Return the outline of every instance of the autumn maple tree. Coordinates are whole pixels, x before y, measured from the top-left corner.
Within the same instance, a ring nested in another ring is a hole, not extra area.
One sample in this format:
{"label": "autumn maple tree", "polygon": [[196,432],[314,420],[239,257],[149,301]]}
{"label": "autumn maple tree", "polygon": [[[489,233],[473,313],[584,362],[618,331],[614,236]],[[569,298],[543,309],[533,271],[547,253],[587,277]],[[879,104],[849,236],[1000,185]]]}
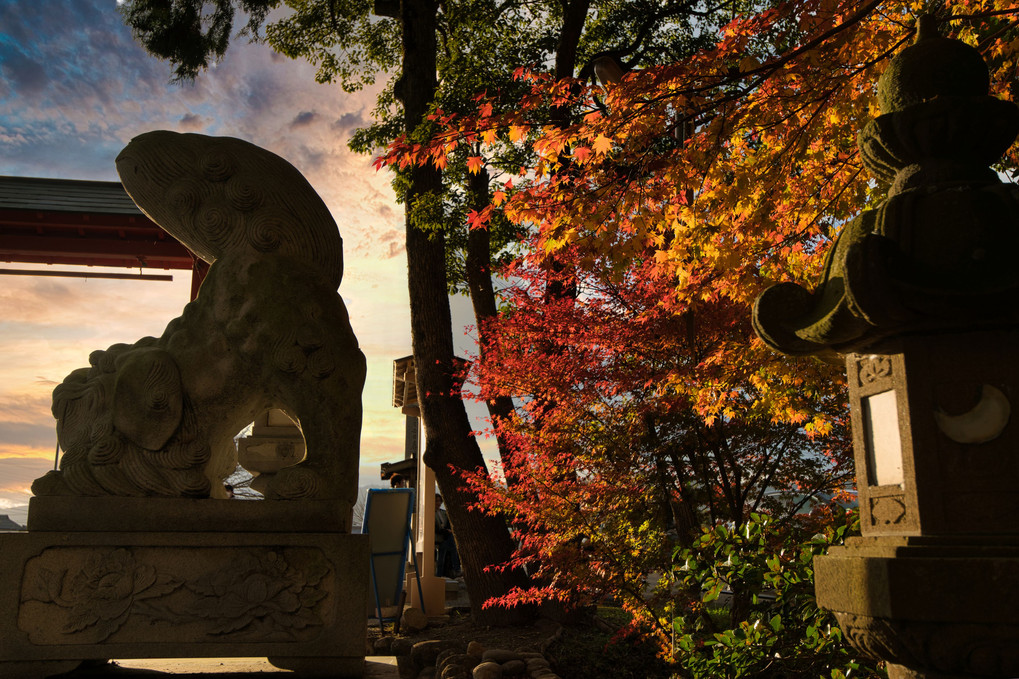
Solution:
{"label": "autumn maple tree", "polygon": [[[741,523],[754,512],[768,512],[782,523],[841,492],[853,480],[852,452],[838,370],[810,359],[803,362],[785,407],[792,412],[811,412],[824,431],[807,430],[801,422],[774,422],[763,397],[769,385],[756,372],[737,375],[725,356],[738,348],[757,354],[743,358],[746,366],[767,366],[776,380],[791,379],[782,358],[752,343],[748,309],[729,300],[699,301],[679,313],[661,301],[668,298],[675,280],[656,271],[654,259],[637,257],[621,272],[608,259],[572,246],[559,250],[560,276],[569,276],[577,296],[551,300],[545,293],[551,275],[536,247],[507,271],[515,283],[505,294],[508,310],[490,327],[484,360],[477,365],[480,399],[512,395],[520,400],[514,416],[493,423],[507,446],[506,484],[473,476],[486,508],[515,517],[520,545],[515,558],[537,578],[530,588],[519,588],[489,605],[511,605],[550,598],[577,605],[611,595],[665,637],[678,597],[666,576],[659,587],[647,575],[670,572],[674,547],[694,544],[704,526]],[[724,405],[716,415],[704,415],[717,404],[705,402],[708,393]],[[687,602],[701,592],[685,592]]]}
{"label": "autumn maple tree", "polygon": [[[732,19],[714,44],[679,61],[605,78],[598,86],[521,65],[515,76],[529,87],[510,109],[491,92],[479,93],[476,110],[468,114],[433,111],[434,132],[428,140],[398,139],[378,162],[402,167],[440,165],[468,145],[467,170],[478,174],[509,146],[533,153],[514,175],[491,182],[492,200],[465,216],[474,231],[502,218],[529,230],[515,262],[503,272],[510,286],[499,318],[480,327],[479,397],[516,399],[514,410],[492,423],[506,444],[506,484],[474,476],[487,508],[516,517],[521,547],[516,556],[540,576],[535,585],[502,598],[503,605],[543,598],[613,594],[666,638],[677,606],[674,585],[683,579],[671,563],[673,548],[702,545],[701,528],[751,525],[762,510],[791,525],[805,498],[837,494],[852,478],[840,365],[811,358],[780,357],[764,347],[749,328],[750,307],[761,290],[779,281],[795,281],[812,288],[840,225],[883,198],[886,188],[866,173],[855,144],[856,133],[878,114],[875,84],[891,57],[912,40],[916,16],[933,13],[943,32],[978,46],[990,67],[992,95],[1012,100],[1016,83],[1019,5],[1001,0],[975,0],[957,3],[801,0],[767,5]],[[1013,146],[999,170],[1011,173],[1019,157]],[[744,613],[736,591],[734,622]]]}
{"label": "autumn maple tree", "polygon": [[[679,316],[694,304],[724,301],[748,308],[763,288],[790,279],[812,286],[838,227],[883,196],[886,189],[866,174],[855,145],[856,132],[877,114],[876,82],[891,57],[912,39],[915,16],[934,11],[944,32],[978,45],[991,67],[991,94],[1010,100],[1016,80],[1019,6],[1000,0],[976,0],[944,6],[925,2],[803,0],[780,4],[732,20],[713,47],[699,51],[684,61],[627,73],[619,83],[589,89],[579,81],[521,67],[516,76],[531,86],[511,112],[481,97],[473,115],[432,114],[440,129],[426,143],[398,140],[378,162],[399,166],[439,164],[464,144],[475,144],[474,168],[488,162],[486,152],[511,142],[534,150],[536,161],[494,185],[492,204],[466,215],[471,227],[481,229],[496,215],[533,229],[530,246],[547,261],[572,248],[574,258],[595,260],[620,276],[638,262],[673,282],[659,302]],[[802,362],[785,362],[785,379],[772,379],[775,367],[751,336],[727,346],[715,360],[724,367],[718,380],[697,391],[694,406],[703,418],[719,417],[743,399],[739,386],[752,379],[763,385],[759,407],[777,421],[803,423],[807,431],[826,429],[827,417],[794,406]],[[547,124],[549,108],[571,109],[569,124]],[[1010,171],[1019,157],[1014,146],[1001,169]]]}

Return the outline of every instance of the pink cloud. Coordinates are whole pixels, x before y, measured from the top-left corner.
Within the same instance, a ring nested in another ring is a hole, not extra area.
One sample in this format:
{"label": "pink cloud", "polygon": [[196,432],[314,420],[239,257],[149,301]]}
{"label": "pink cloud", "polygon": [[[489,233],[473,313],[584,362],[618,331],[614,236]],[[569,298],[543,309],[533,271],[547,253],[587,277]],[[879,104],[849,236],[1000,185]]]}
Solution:
{"label": "pink cloud", "polygon": [[202,132],[212,123],[212,119],[190,112],[183,115],[178,122],[177,129],[183,132]]}

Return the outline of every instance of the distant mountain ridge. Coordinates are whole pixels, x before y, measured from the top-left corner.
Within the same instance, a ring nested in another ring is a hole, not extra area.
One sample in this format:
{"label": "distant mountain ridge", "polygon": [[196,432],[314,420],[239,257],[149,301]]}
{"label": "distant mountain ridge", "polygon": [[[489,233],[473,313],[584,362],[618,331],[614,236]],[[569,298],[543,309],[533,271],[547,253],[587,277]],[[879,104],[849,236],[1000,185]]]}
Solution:
{"label": "distant mountain ridge", "polygon": [[25,527],[22,526],[10,519],[8,515],[4,514],[5,515],[0,515],[0,530],[25,530]]}

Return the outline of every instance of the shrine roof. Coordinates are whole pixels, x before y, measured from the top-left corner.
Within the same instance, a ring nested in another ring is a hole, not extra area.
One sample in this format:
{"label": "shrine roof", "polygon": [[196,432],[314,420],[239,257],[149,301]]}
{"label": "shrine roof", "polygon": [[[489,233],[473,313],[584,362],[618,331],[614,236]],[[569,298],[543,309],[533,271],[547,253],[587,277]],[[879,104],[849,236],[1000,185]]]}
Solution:
{"label": "shrine roof", "polygon": [[76,212],[96,214],[111,214],[142,215],[141,211],[127,194],[120,182],[0,176],[0,208],[18,210],[60,212]]}
{"label": "shrine roof", "polygon": [[190,251],[142,213],[119,182],[0,176],[0,262],[58,264],[166,269],[192,269],[195,261]]}

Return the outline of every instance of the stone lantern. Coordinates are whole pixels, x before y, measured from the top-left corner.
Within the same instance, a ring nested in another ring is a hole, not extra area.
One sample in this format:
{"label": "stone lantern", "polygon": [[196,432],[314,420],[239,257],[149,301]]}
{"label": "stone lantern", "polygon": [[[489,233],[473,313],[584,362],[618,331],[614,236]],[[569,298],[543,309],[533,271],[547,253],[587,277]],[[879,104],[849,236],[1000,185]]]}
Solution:
{"label": "stone lantern", "polygon": [[917,41],[894,58],[877,86],[882,115],[870,122],[858,137],[863,161],[879,180],[890,185],[886,200],[846,225],[830,252],[821,283],[813,293],[789,282],[768,288],[755,303],[754,328],[767,344],[784,353],[844,355],[849,388],[862,533],[815,562],[818,604],[834,612],[850,643],[862,652],[888,661],[890,678],[1019,677],[1019,426],[1012,411],[1019,383],[1019,187],[1003,183],[991,168],[1019,134],[1019,107],[988,95],[988,69],[977,51],[961,42],[939,36],[931,18],[919,20]]}

